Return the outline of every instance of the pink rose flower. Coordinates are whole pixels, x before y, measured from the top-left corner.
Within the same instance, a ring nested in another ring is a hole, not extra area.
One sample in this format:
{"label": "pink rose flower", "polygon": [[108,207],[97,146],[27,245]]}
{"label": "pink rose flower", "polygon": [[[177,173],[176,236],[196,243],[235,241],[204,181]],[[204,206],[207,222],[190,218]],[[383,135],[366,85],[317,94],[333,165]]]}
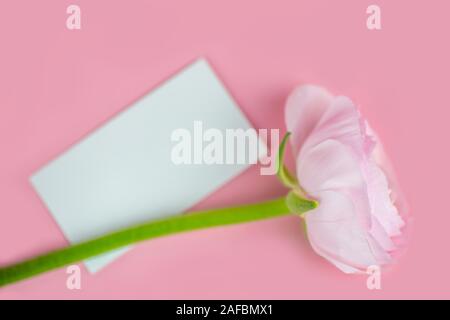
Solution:
{"label": "pink rose flower", "polygon": [[384,266],[392,263],[394,254],[399,249],[397,239],[400,239],[405,223],[399,213],[404,207],[402,199],[383,149],[376,136],[350,99],[342,96],[335,97],[322,88],[308,85],[297,88],[288,99],[286,109],[287,128],[292,134],[291,138],[296,159],[296,166],[300,192],[318,201],[319,207],[303,215],[307,228],[307,235],[314,250],[345,273],[365,272],[369,266]]}

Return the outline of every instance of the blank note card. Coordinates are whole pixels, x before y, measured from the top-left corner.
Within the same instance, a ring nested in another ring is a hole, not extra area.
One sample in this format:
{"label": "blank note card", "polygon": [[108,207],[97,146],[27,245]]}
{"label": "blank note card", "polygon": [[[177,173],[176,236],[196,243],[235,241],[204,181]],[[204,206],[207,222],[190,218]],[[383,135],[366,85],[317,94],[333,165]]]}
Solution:
{"label": "blank note card", "polygon": [[[182,213],[244,170],[249,165],[175,165],[170,158],[174,143],[170,140],[172,132],[180,127],[192,130],[195,121],[202,121],[205,128],[232,129],[250,129],[250,124],[214,73],[205,60],[199,60],[144,97],[32,176],[31,182],[70,242],[75,243],[93,238],[118,229],[154,219]],[[91,272],[95,272],[123,253],[125,248],[87,261],[86,266]]]}

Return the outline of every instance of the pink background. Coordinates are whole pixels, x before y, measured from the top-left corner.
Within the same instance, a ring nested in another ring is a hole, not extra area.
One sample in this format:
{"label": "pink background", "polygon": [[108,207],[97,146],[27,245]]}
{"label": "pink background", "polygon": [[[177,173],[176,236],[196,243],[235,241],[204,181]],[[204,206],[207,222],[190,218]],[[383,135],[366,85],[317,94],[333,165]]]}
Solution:
{"label": "pink background", "polygon": [[[147,91],[199,56],[208,59],[256,128],[283,128],[283,106],[286,96],[295,85],[305,82],[320,84],[354,99],[383,139],[393,161],[415,219],[415,231],[409,250],[394,269],[382,277],[382,291],[368,291],[365,276],[346,276],[312,252],[295,217],[175,236],[142,244],[98,274],[91,275],[82,267],[82,291],[69,291],[65,285],[67,275],[63,269],[0,290],[0,299],[19,298],[361,298],[450,298],[450,262],[448,245],[450,241],[450,213],[448,208],[450,112],[448,101],[450,6],[448,0],[418,1],[357,0],[223,1],[198,0],[182,1],[167,0],[153,1],[65,0],[41,1],[3,0],[0,13],[0,266],[67,244],[58,227],[28,183],[29,175]],[[261,176],[255,166],[197,207],[215,207],[261,200],[283,194],[284,190],[274,178]],[[82,31],[70,31],[65,28],[66,8],[71,2],[80,5],[82,12]],[[366,7],[374,2],[382,7],[382,31],[369,31],[366,27]]]}

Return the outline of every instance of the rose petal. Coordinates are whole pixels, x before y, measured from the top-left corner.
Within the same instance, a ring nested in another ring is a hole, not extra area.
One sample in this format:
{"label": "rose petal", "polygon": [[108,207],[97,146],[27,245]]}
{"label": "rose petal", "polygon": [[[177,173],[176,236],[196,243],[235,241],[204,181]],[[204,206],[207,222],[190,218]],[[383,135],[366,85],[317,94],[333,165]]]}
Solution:
{"label": "rose petal", "polygon": [[330,191],[324,191],[320,197],[320,206],[316,209],[310,212],[305,215],[308,233],[308,238],[318,254],[335,263],[337,261],[341,264],[353,269],[364,270],[369,266],[374,265],[380,265],[374,254],[368,236],[358,221],[353,203],[349,198],[341,193]]}
{"label": "rose petal", "polygon": [[294,147],[294,154],[297,155],[301,145],[303,145],[305,139],[312,131],[325,111],[329,108],[329,105],[333,97],[329,92],[319,87],[310,85],[306,85],[297,88],[288,98],[285,111],[285,117],[287,128],[292,134],[292,139],[291,141]]}
{"label": "rose petal", "polygon": [[297,169],[297,175],[301,185],[307,193],[314,197],[318,193],[322,191],[332,189],[336,190],[342,188],[353,188],[360,187],[363,183],[363,179],[359,169],[359,165],[349,148],[336,140],[326,140],[313,147],[307,148],[303,148],[298,158]]}

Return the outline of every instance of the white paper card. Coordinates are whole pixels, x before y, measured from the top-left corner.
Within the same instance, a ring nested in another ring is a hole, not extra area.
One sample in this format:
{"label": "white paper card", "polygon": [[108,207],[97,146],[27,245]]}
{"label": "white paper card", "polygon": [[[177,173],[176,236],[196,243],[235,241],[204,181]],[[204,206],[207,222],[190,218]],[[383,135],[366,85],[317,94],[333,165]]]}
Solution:
{"label": "white paper card", "polygon": [[[127,226],[184,212],[244,170],[249,165],[175,165],[170,158],[174,142],[170,141],[174,129],[185,128],[193,131],[194,121],[202,121],[205,128],[230,129],[250,129],[251,125],[211,69],[205,60],[199,60],[144,97],[31,177],[32,184],[51,212],[67,238],[72,244],[87,240]],[[128,249],[122,249],[85,262],[87,267],[92,273],[97,271]]]}

